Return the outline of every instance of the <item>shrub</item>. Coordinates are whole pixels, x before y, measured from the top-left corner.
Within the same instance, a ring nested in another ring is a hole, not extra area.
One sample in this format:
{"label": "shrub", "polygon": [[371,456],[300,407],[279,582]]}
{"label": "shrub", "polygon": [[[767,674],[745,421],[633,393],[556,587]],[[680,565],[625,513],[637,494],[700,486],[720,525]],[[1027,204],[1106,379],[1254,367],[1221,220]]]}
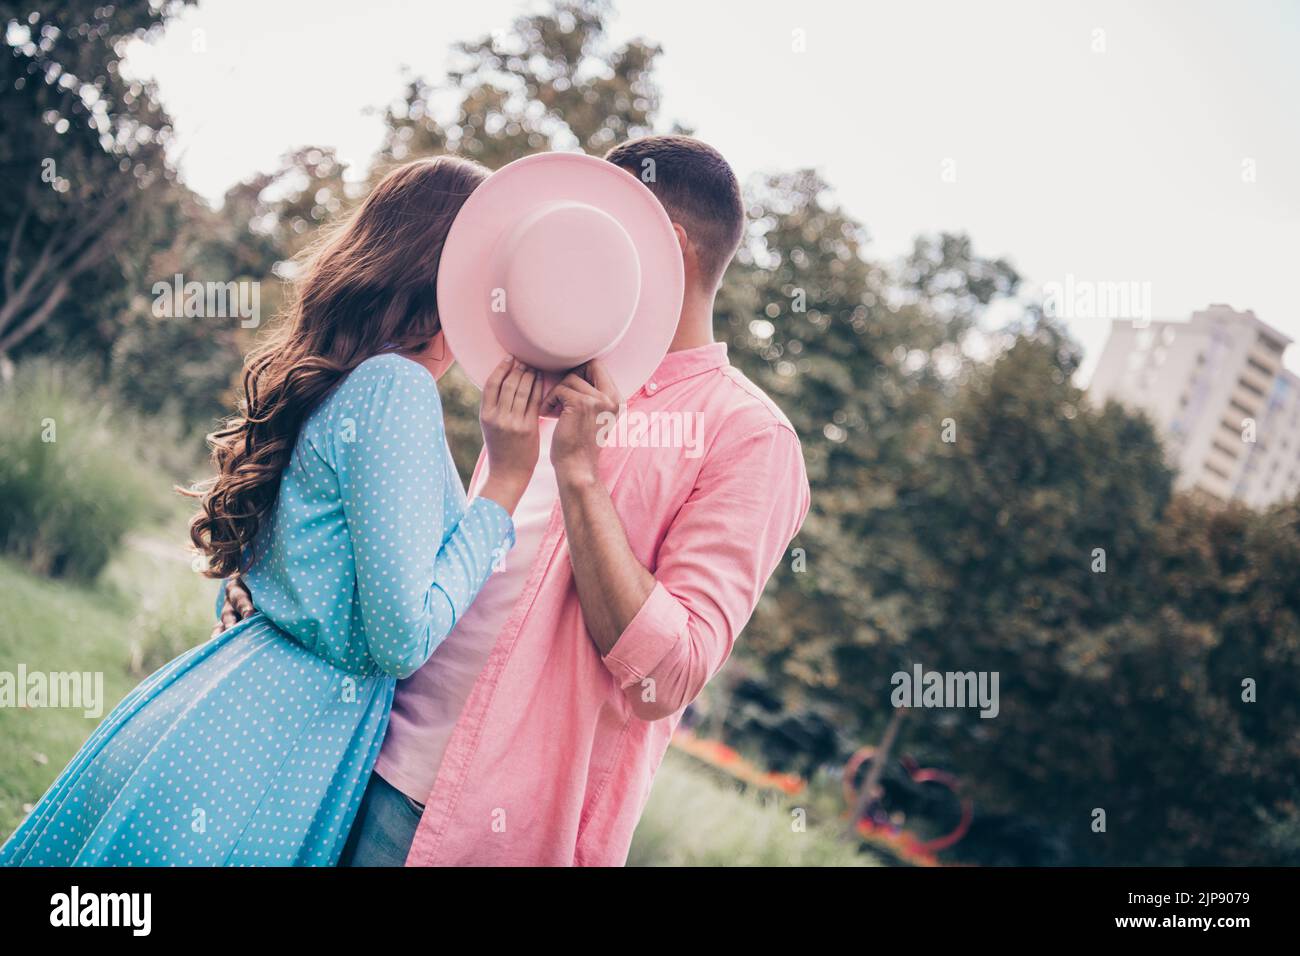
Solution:
{"label": "shrub", "polygon": [[[86,369],[36,359],[19,367],[12,381],[0,388],[0,549],[26,562],[33,571],[54,577],[93,580],[130,529],[167,507],[170,482],[156,470],[170,438],[159,425],[130,418],[115,411],[108,394],[94,385]],[[154,448],[147,447],[151,434],[155,437]]]}

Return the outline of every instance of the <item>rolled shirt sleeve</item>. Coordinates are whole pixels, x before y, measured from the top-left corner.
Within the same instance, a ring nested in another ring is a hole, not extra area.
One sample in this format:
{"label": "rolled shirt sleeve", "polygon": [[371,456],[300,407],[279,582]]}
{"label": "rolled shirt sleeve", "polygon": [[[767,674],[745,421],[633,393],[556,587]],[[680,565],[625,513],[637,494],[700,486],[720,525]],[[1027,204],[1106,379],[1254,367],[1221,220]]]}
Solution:
{"label": "rolled shirt sleeve", "polygon": [[654,572],[656,584],[643,605],[605,657],[604,664],[623,689],[636,715],[648,720],[670,716],[691,703],[726,660],[736,638],[752,614],[767,582],[806,516],[811,498],[798,437],[787,425],[775,421],[733,442],[712,449],[692,492],[665,536]]}

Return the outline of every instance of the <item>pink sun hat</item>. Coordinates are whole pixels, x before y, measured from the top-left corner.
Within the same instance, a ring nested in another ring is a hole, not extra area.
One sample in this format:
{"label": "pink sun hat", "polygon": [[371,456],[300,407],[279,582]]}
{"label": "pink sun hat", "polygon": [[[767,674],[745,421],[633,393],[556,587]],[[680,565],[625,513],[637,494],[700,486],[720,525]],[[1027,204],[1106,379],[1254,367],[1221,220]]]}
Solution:
{"label": "pink sun hat", "polygon": [[545,372],[549,387],[563,372],[599,357],[625,399],[642,386],[666,355],[679,318],[684,286],[682,254],[669,218],[655,195],[633,175],[606,161],[582,154],[557,152],[533,155],[510,163],[488,177],[468,198],[450,229],[439,264],[437,295],[441,324],[451,351],[470,379],[481,388],[495,366],[508,354]]}

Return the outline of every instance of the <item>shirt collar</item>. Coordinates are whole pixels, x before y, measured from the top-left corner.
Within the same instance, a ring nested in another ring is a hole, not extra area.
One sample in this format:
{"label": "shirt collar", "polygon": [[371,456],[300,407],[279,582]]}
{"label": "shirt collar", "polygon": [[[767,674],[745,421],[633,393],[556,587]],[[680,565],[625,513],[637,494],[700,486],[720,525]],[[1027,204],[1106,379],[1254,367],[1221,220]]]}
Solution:
{"label": "shirt collar", "polygon": [[662,389],[684,379],[728,365],[727,346],[725,342],[716,342],[701,346],[668,353],[652,375],[648,382],[639,390],[643,393],[653,394]]}

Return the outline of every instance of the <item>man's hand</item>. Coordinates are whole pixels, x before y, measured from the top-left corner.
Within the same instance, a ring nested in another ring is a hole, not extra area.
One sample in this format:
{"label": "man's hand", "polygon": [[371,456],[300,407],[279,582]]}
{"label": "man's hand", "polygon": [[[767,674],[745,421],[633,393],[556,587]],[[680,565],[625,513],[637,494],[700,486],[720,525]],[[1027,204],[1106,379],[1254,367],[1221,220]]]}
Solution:
{"label": "man's hand", "polygon": [[212,632],[212,637],[216,637],[245,618],[256,612],[249,592],[240,577],[236,576],[226,580],[225,598],[219,619]]}
{"label": "man's hand", "polygon": [[543,413],[559,415],[551,444],[550,457],[560,483],[589,483],[597,480],[598,445],[597,438],[601,427],[612,423],[619,413],[621,398],[612,380],[600,362],[594,360],[568,374],[546,397],[543,403]]}

